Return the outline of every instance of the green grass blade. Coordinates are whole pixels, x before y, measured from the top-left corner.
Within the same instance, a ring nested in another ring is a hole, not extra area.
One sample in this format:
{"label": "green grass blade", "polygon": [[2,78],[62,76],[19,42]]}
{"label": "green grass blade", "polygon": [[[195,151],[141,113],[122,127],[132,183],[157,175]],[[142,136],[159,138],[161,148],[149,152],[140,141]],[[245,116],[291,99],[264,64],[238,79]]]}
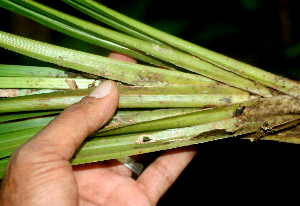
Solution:
{"label": "green grass blade", "polygon": [[39,94],[50,93],[60,91],[62,90],[45,89],[0,89],[0,97],[17,97],[30,95]]}
{"label": "green grass blade", "polygon": [[[134,134],[122,135],[98,138],[92,140],[83,144],[77,152],[74,157],[76,157],[72,160],[72,164],[80,164],[88,162],[104,160],[105,159],[112,159],[117,157],[128,156],[140,153],[144,153],[177,147],[179,145],[173,144],[176,142],[185,142],[185,145],[193,144],[193,142],[187,142],[201,133],[206,131],[213,130],[214,124],[210,124],[200,125],[198,126],[167,130],[163,131],[149,132]],[[233,119],[229,119],[225,122],[219,122],[220,128],[226,130],[226,128],[230,129],[234,128],[232,126],[237,121]],[[204,142],[209,141],[213,139],[211,136],[207,138],[201,138],[200,142]],[[214,136],[215,139],[224,138],[224,136],[220,136],[218,137]],[[102,144],[99,143],[102,141]]]}
{"label": "green grass blade", "polygon": [[203,108],[218,106],[245,101],[251,99],[249,93],[240,91],[231,92],[226,89],[225,88],[226,92],[220,91],[216,88],[212,87],[210,88],[207,86],[196,85],[194,86],[177,86],[155,87],[120,87],[119,90],[120,92],[119,107],[124,108],[124,107],[135,108],[158,108],[181,107],[205,107]]}
{"label": "green grass blade", "polygon": [[[156,151],[163,150],[200,143],[237,136],[243,134],[248,134],[259,130],[263,124],[264,120],[253,123],[251,122],[241,129],[238,128],[239,123],[238,118],[230,118],[223,120],[214,122],[190,127],[186,127],[178,129],[173,129],[161,131],[149,132],[133,134],[97,138],[83,144],[74,156],[74,160],[70,160],[72,164],[80,164],[97,161],[112,159],[119,157],[145,153]],[[274,125],[279,124],[286,123],[287,119],[278,116],[274,117]],[[295,120],[293,116],[290,120],[291,121]],[[298,114],[298,121],[300,116]]]}
{"label": "green grass blade", "polygon": [[[233,116],[237,108],[241,106],[241,104],[232,104],[234,105],[223,107],[218,108],[200,109],[195,109],[191,111],[172,116],[167,116],[167,114],[164,118],[154,119],[150,121],[140,122],[133,124],[126,124],[122,127],[115,127],[106,129],[106,128],[100,130],[91,136],[100,136],[119,135],[124,134],[144,132],[148,132],[156,130],[163,130],[177,128],[188,127],[196,125],[204,124],[217,121],[228,118]],[[120,126],[124,125],[121,121]]]}
{"label": "green grass blade", "polygon": [[[100,130],[94,135],[99,136],[117,135],[130,133],[141,132],[147,132],[155,130],[163,130],[175,128],[187,127],[199,124],[204,124],[212,122],[217,121],[231,117],[238,116],[236,112],[239,108],[243,108],[243,110],[240,123],[245,122],[249,125],[249,122],[254,122],[259,119],[263,119],[268,123],[267,117],[280,114],[287,114],[292,113],[297,114],[300,109],[296,107],[300,104],[296,101],[289,102],[292,98],[285,96],[278,96],[278,97],[263,99],[255,99],[240,103],[229,105],[225,107],[213,108],[205,109],[187,113],[180,115],[168,117],[148,122],[144,122],[139,124],[130,125],[125,127],[117,128],[110,131]],[[271,117],[269,122],[273,121]],[[290,119],[286,121],[291,121]],[[271,130],[274,131],[274,128]]]}
{"label": "green grass blade", "polygon": [[38,127],[42,127],[47,125],[47,124],[51,121],[56,117],[50,116],[52,117],[46,117],[36,118],[28,120],[21,121],[15,122],[10,123],[0,124],[0,135],[2,134],[13,133],[22,130]]}
{"label": "green grass blade", "polygon": [[137,124],[109,131],[100,130],[94,135],[104,136],[139,132],[157,130],[162,130],[183,127],[191,126],[199,124],[203,124],[211,122],[217,121],[231,117],[237,116],[236,112],[238,108],[245,108],[242,114],[240,123],[243,122],[247,122],[247,124],[252,121],[256,121],[259,119],[265,119],[270,116],[282,114],[287,114],[291,113],[296,114],[299,112],[299,108],[297,108],[299,103],[291,98],[286,96],[278,96],[278,97],[263,99],[255,99],[244,102],[231,105],[224,107],[206,109],[176,116],[167,117],[163,119],[159,119],[154,121]]}
{"label": "green grass blade", "polygon": [[43,126],[41,127],[36,127],[28,129],[5,134],[1,134],[0,137],[0,158],[6,157],[11,155],[14,150],[19,146],[24,143],[31,138],[45,127]]}
{"label": "green grass blade", "polygon": [[185,47],[184,45],[183,49],[189,48],[193,48],[192,53],[200,58],[219,66],[225,69],[245,77],[261,83],[274,89],[289,95],[297,97],[299,96],[300,86],[299,82],[298,82],[276,75],[258,68],[236,60],[223,55],[193,44],[188,42],[184,42]]}
{"label": "green grass blade", "polygon": [[97,9],[98,4],[90,4],[95,2],[93,2],[89,3],[84,1],[70,0],[63,0],[64,2],[86,14],[98,20],[103,22],[108,25],[130,35],[143,40],[155,43],[161,43],[151,38],[145,34],[144,34],[140,31],[139,31],[127,24],[124,24],[124,22],[120,21],[107,13],[103,12],[103,10],[99,9]]}
{"label": "green grass blade", "polygon": [[[17,0],[14,2],[7,0],[3,0],[5,1],[0,1],[0,6],[4,8],[25,16],[53,29],[63,33],[95,45],[103,47],[107,49],[122,53],[140,60],[154,64],[160,66],[168,68],[170,66],[163,63],[150,56],[144,54],[131,49],[117,41],[113,39],[107,37],[110,32],[110,30],[92,24],[86,21],[76,18],[43,5],[33,1],[23,1]],[[90,27],[95,27],[99,30],[105,30],[101,34],[97,33],[91,33],[88,28]]]}
{"label": "green grass blade", "polygon": [[133,19],[115,11],[100,4],[94,1],[88,0],[77,0],[73,1],[67,0],[62,0],[72,6],[93,17],[115,28],[132,36],[134,36],[140,39],[148,40],[158,42],[162,42],[160,38],[157,38],[158,34],[157,36],[156,32],[162,33],[160,31]]}
{"label": "green grass blade", "polygon": [[[151,27],[128,17],[110,9],[94,1],[90,0],[76,0],[76,1],[95,12],[99,13],[99,17],[96,19],[103,21],[113,27],[125,32],[129,32],[132,30],[135,32],[130,34],[138,33],[149,38],[165,43],[169,45],[174,46],[182,50],[190,53],[204,60],[220,67],[226,70],[228,70],[245,77],[261,83],[289,95],[295,96],[299,96],[300,85],[299,83],[265,71],[260,69],[244,63],[233,59],[221,54],[209,50],[184,40]],[[105,19],[109,19],[110,21],[105,21]],[[94,17],[96,15],[90,15]],[[104,18],[98,18],[102,16]],[[128,31],[125,29],[128,28]]]}
{"label": "green grass blade", "polygon": [[112,38],[124,42],[131,47],[150,54],[158,58],[166,61],[178,66],[203,75],[217,80],[237,87],[260,95],[268,97],[272,96],[269,90],[263,86],[253,82],[240,76],[235,75],[235,74],[219,68],[211,64],[193,57],[189,55],[165,46],[156,44],[125,36],[114,34],[112,32]]}
{"label": "green grass blade", "polygon": [[44,112],[33,112],[19,113],[7,114],[5,115],[1,114],[0,119],[0,123],[7,122],[11,121],[24,119],[28,118],[44,116],[46,115],[57,114],[61,112],[59,111],[46,111]]}
{"label": "green grass blade", "polygon": [[[272,96],[271,92],[265,87],[250,80],[237,75],[231,72],[222,69],[214,65],[201,60],[190,55],[162,45],[155,44],[132,37],[110,30],[91,24],[86,23],[81,26],[90,31],[101,35],[102,36],[106,36],[113,39],[117,42],[124,42],[126,47],[133,48],[143,52],[151,55],[157,58],[171,63],[175,65],[211,78],[225,83],[262,96],[268,97]],[[34,5],[42,8],[49,13],[57,12],[49,8],[30,0],[26,0],[30,5]],[[73,24],[78,25],[82,24],[81,20],[74,18],[68,20],[73,22]],[[67,15],[60,14],[61,18],[67,17]]]}
{"label": "green grass blade", "polygon": [[[203,86],[200,85],[196,86],[180,86],[158,87],[119,87],[120,94],[119,103],[119,108],[159,108],[182,107],[209,107],[226,105],[249,100],[251,97],[249,93],[240,91],[232,93],[224,92],[219,92],[215,87],[210,94],[207,92],[208,88],[206,85]],[[46,94],[42,94],[4,99],[0,99],[0,113],[9,112],[31,111],[40,110],[48,110],[63,109],[70,105],[80,101],[83,97],[88,95],[93,89],[83,89],[82,90],[55,92]],[[222,88],[221,91],[225,91]]]}
{"label": "green grass blade", "polygon": [[[26,120],[15,122],[0,124],[0,158],[2,158],[6,155],[10,155],[14,148],[19,146],[37,133],[36,131],[39,131],[51,121],[56,117],[54,115],[49,117],[43,117]],[[136,113],[122,114],[121,115],[117,114],[103,130],[108,130],[116,127],[125,126],[129,124],[135,124],[148,121],[152,121],[154,119],[159,119],[176,115],[192,112],[198,109],[185,108],[187,109],[175,109],[152,111],[140,112]],[[22,116],[18,116],[18,118],[30,117],[29,115],[23,114]],[[44,113],[31,114],[31,117],[35,115],[39,114],[41,115],[48,114],[44,112]]]}
{"label": "green grass blade", "polygon": [[2,178],[4,174],[5,169],[8,162],[9,158],[2,158],[4,159],[0,159],[0,178]]}
{"label": "green grass blade", "polygon": [[0,88],[24,88],[41,89],[45,89],[49,88],[50,89],[86,89],[90,87],[91,84],[93,88],[95,86],[96,86],[100,84],[100,80],[86,79],[64,78],[59,78],[31,77],[0,77]]}
{"label": "green grass blade", "polygon": [[[69,78],[69,74],[65,71],[64,70],[46,67],[25,66],[13,65],[1,65],[0,63],[0,77],[47,77],[65,78]],[[1,80],[0,82],[1,84]]]}
{"label": "green grass blade", "polygon": [[0,31],[0,46],[25,55],[44,61],[50,62],[56,64],[77,70],[103,77],[135,85],[144,86],[164,85],[181,84],[196,84],[213,83],[214,81],[197,75],[174,71],[145,66],[137,64],[125,62],[87,53],[64,48],[24,38]]}
{"label": "green grass blade", "polygon": [[118,128],[127,127],[130,125],[135,125],[151,121],[163,119],[176,116],[195,112],[199,110],[198,108],[175,108],[171,109],[164,109],[145,111],[132,112],[123,114],[119,114],[119,112],[110,120],[108,125],[101,129],[92,136],[95,136],[98,132],[102,133],[106,131],[112,130]]}
{"label": "green grass blade", "polygon": [[27,111],[50,110],[58,110],[63,109],[81,100],[83,97],[88,95],[92,90],[87,91],[85,90],[76,90],[78,91],[59,92],[55,92],[47,94],[41,94],[26,96],[8,98],[4,99],[0,99],[0,113],[16,112]]}

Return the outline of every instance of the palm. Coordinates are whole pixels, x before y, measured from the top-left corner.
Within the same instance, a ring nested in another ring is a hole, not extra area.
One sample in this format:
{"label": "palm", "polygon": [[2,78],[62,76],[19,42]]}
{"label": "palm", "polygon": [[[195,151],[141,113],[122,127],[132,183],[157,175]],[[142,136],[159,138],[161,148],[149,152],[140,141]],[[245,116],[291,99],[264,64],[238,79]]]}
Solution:
{"label": "palm", "polygon": [[114,160],[99,163],[95,163],[84,165],[74,166],[75,175],[76,177],[79,190],[79,198],[83,201],[88,201],[102,205],[126,205],[126,203],[132,205],[150,205],[149,199],[138,182],[131,178],[131,171],[121,164]]}
{"label": "palm", "polygon": [[102,162],[76,166],[73,167],[79,190],[79,196],[80,202],[92,202],[101,205],[155,205],[160,198],[176,179],[185,167],[192,159],[196,152],[190,148],[179,148],[171,151],[167,151],[146,169],[137,180],[131,179],[131,171],[123,165],[114,160]]}

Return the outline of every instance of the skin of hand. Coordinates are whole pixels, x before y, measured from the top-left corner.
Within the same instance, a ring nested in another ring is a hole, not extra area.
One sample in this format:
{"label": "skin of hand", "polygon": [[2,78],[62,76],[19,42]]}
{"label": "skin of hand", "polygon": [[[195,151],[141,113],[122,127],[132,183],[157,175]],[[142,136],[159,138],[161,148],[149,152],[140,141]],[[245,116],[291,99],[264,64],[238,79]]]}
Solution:
{"label": "skin of hand", "polygon": [[[156,205],[161,197],[175,181],[197,152],[191,147],[184,147],[166,151],[151,164],[146,169],[136,180],[132,179],[130,170],[115,160],[112,160],[73,166],[68,161],[86,137],[104,125],[114,114],[118,104],[118,89],[116,83],[112,81],[105,81],[98,86],[89,96],[84,98],[79,102],[67,108],[51,122],[40,132],[27,142],[16,149],[10,158],[3,177],[0,193],[0,203],[2,206],[25,205],[52,205],[59,206],[84,205],[88,206],[97,205],[137,205],[141,206],[146,205]],[[136,60],[126,56],[116,53],[111,53],[109,57],[125,61],[135,62]]]}

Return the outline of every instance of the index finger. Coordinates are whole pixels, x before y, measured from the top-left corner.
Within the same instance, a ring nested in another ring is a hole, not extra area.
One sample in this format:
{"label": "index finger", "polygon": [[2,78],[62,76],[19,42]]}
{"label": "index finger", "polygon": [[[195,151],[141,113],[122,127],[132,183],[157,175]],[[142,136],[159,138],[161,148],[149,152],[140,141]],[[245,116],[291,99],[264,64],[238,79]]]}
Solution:
{"label": "index finger", "polygon": [[147,195],[152,205],[156,205],[159,200],[164,194],[171,186],[194,157],[196,154],[196,150],[191,146],[187,147],[183,147],[165,151],[160,157],[159,157],[151,164],[146,169],[137,180],[137,181],[143,189]]}

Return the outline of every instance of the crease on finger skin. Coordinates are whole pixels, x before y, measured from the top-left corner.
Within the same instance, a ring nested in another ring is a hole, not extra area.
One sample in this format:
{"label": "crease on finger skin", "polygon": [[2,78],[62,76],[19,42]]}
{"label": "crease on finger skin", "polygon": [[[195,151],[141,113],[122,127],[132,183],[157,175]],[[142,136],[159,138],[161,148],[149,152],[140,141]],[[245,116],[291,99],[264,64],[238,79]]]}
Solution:
{"label": "crease on finger skin", "polygon": [[86,198],[80,197],[78,199],[78,205],[81,206],[99,206],[99,205],[90,201],[85,199]]}
{"label": "crease on finger skin", "polygon": [[149,200],[152,205],[156,205],[159,200],[171,186],[190,162],[196,154],[196,150],[190,147],[185,148],[179,148],[171,150],[167,150],[150,165],[146,169],[138,179],[137,181],[139,182],[141,188],[147,196]]}

